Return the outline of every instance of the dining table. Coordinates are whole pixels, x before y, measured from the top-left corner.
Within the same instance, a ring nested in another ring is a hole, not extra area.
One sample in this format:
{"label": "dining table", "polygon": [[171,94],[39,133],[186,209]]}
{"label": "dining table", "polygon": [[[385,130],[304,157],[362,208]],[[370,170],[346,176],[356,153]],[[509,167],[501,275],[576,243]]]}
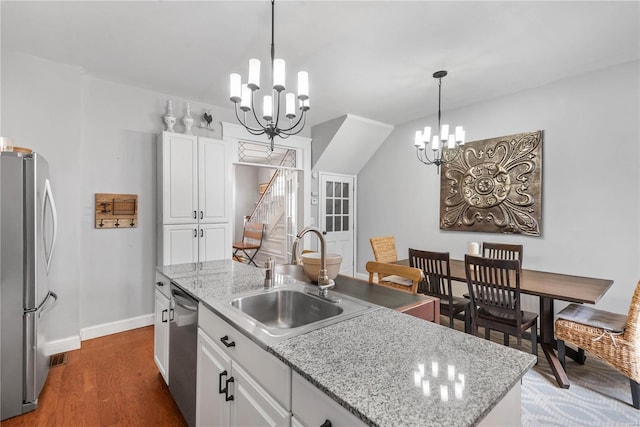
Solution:
{"label": "dining table", "polygon": [[[559,386],[563,388],[569,388],[570,384],[568,377],[555,352],[557,345],[554,334],[554,300],[583,304],[596,304],[613,284],[613,280],[571,275],[533,270],[522,268],[520,276],[520,285],[521,293],[539,297],[540,317],[539,335],[538,340]],[[452,280],[467,283],[464,260],[450,259],[450,274]],[[567,347],[566,355],[582,364],[586,360],[582,349],[574,350]],[[405,259],[396,262],[402,265],[409,265],[409,260]]]}

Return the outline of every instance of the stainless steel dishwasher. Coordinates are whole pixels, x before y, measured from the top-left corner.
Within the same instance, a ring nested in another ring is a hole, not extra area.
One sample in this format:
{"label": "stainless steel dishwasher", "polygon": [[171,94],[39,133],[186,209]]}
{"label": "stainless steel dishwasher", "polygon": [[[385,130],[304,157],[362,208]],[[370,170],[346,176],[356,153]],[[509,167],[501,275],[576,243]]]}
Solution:
{"label": "stainless steel dishwasher", "polygon": [[171,304],[174,315],[170,322],[169,331],[169,391],[189,426],[195,426],[196,394],[197,332],[198,301],[185,292],[172,282],[170,287],[171,291]]}

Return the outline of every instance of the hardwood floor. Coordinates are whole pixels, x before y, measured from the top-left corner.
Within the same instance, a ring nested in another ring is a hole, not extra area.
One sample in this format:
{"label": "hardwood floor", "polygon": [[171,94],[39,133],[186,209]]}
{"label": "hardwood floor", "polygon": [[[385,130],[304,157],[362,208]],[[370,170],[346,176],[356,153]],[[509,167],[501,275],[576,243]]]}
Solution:
{"label": "hardwood floor", "polygon": [[85,426],[89,427],[106,426],[187,426],[153,361],[153,325],[95,339],[83,341],[81,350],[67,352],[67,364],[51,368],[47,381],[40,395],[38,410],[3,421],[1,427],[28,426]]}

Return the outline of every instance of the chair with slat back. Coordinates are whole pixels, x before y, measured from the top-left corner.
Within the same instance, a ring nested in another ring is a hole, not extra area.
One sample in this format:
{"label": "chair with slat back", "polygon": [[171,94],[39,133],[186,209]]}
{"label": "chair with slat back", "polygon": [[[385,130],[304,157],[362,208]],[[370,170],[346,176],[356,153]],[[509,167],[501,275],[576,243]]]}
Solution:
{"label": "chair with slat back", "polygon": [[[366,269],[369,274],[369,283],[387,287],[414,294],[417,293],[418,284],[422,281],[423,276],[421,269],[399,265],[372,261],[366,263]],[[388,277],[393,277],[393,281],[384,280]],[[377,281],[374,280],[374,275],[377,275]]]}
{"label": "chair with slat back", "polygon": [[254,259],[261,247],[263,240],[265,228],[264,224],[247,222],[244,225],[242,241],[233,243],[233,259],[237,260],[241,259],[238,252],[242,252],[249,262],[246,263],[256,265]]}
{"label": "chair with slat back", "polygon": [[448,252],[436,252],[419,250],[410,248],[409,251],[409,266],[419,268],[423,271],[424,278],[418,286],[418,293],[434,296],[440,299],[440,313],[449,317],[449,327],[454,329],[454,317],[464,320],[465,324],[465,332],[469,332],[471,315],[470,306],[470,300],[462,297],[457,297],[453,295],[450,273],[450,257]]}
{"label": "chair with slat back", "polygon": [[383,237],[374,237],[370,238],[370,243],[373,251],[374,257],[376,262],[389,263],[395,262],[398,260],[394,236],[385,236]]}
{"label": "chair with slat back", "polygon": [[485,338],[489,339],[489,330],[501,331],[504,335],[504,344],[509,346],[509,334],[517,337],[518,347],[521,347],[522,335],[524,331],[531,329],[532,354],[537,355],[537,314],[521,310],[520,297],[520,261],[496,259],[465,255],[465,267],[468,289],[471,300],[471,332],[477,336],[478,326],[483,326],[485,330]]}
{"label": "chair with slat back", "polygon": [[[632,297],[627,316],[596,309],[585,305],[571,304],[558,313],[558,318],[555,322],[555,335],[558,346],[558,357],[561,363],[565,368],[565,342],[573,344],[599,358],[629,378],[631,389],[633,407],[640,410],[640,280]],[[572,314],[567,317],[566,311]]]}
{"label": "chair with slat back", "polygon": [[483,242],[482,247],[482,251],[483,257],[499,259],[504,259],[511,260],[518,259],[522,265],[523,257],[523,245],[517,244],[509,244],[499,243]]}

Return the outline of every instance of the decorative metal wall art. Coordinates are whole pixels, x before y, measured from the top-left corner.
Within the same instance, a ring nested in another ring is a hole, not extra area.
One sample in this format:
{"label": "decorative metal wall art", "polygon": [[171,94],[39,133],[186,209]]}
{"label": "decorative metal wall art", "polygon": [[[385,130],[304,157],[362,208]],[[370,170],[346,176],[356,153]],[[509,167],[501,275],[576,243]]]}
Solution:
{"label": "decorative metal wall art", "polygon": [[542,130],[470,142],[462,146],[462,154],[454,161],[442,166],[440,194],[440,228],[446,230],[520,234],[534,236],[541,236],[542,188]]}

